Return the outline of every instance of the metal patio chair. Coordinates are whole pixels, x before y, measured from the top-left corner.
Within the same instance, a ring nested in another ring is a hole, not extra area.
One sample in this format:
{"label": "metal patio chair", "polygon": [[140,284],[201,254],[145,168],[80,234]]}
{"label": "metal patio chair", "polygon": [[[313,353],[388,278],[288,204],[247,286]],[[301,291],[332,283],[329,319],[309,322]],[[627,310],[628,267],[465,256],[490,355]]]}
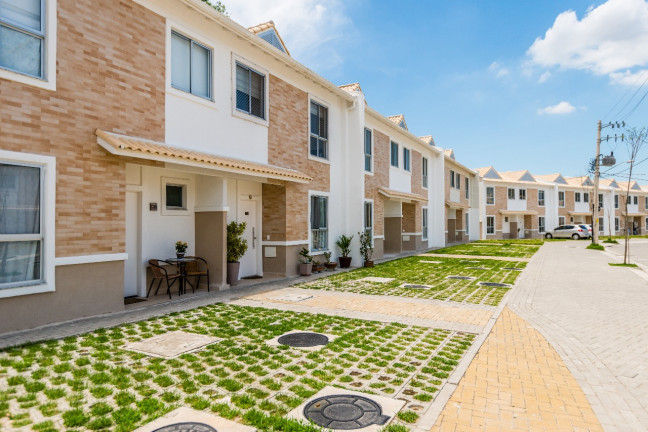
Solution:
{"label": "metal patio chair", "polygon": [[158,285],[155,292],[156,296],[161,285],[162,281],[166,280],[167,292],[171,300],[171,286],[180,279],[181,275],[179,272],[173,273],[169,273],[167,266],[175,269],[176,267],[172,264],[163,260],[152,259],[148,261],[151,268],[153,275],[146,297],[148,298],[155,281],[158,280]]}
{"label": "metal patio chair", "polygon": [[[186,258],[192,258],[196,261],[187,262],[185,272],[186,281],[192,286],[192,291],[195,292],[195,288],[199,287],[201,277],[206,275],[207,279],[207,291],[210,292],[210,287],[209,268],[206,260],[200,257],[196,256],[189,256]],[[196,283],[195,287],[189,280],[189,277],[194,277]]]}

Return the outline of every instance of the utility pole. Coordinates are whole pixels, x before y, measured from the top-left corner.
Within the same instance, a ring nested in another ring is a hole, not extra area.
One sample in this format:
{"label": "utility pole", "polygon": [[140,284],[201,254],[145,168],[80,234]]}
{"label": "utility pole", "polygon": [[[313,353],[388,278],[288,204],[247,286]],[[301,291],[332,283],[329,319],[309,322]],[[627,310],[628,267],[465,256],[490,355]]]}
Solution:
{"label": "utility pole", "polygon": [[599,204],[598,200],[599,196],[599,180],[600,174],[599,163],[600,153],[601,137],[602,123],[599,119],[597,130],[596,152],[595,167],[594,194],[593,200],[592,235],[592,244],[598,244],[598,229],[599,225],[598,222],[599,210],[598,208]]}

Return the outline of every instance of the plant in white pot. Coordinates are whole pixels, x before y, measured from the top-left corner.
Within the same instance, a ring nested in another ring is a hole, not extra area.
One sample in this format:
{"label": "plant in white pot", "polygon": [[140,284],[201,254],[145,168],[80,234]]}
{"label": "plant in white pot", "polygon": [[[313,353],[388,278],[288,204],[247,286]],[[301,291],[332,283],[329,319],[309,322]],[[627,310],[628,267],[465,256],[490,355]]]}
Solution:
{"label": "plant in white pot", "polygon": [[300,250],[299,255],[301,256],[300,261],[300,276],[310,276],[312,272],[312,265],[313,257],[309,254],[309,250],[305,247]]}
{"label": "plant in white pot", "polygon": [[239,223],[232,221],[227,226],[227,283],[232,286],[238,284],[239,278],[240,259],[246,252],[248,247],[247,240],[242,238],[242,237],[246,227],[246,222]]}

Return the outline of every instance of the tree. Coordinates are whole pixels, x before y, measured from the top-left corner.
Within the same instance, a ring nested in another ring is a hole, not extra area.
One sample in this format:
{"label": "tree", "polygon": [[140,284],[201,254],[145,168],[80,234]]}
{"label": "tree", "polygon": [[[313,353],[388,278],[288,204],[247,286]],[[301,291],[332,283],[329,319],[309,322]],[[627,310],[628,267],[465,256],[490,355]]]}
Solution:
{"label": "tree", "polygon": [[625,201],[625,231],[624,264],[629,264],[630,251],[628,221],[629,223],[628,208],[630,185],[632,181],[632,174],[637,155],[648,139],[646,128],[637,129],[633,128],[627,130],[626,141],[626,146],[630,155],[630,166],[629,170]]}
{"label": "tree", "polygon": [[213,8],[217,11],[226,16],[228,15],[225,5],[222,2],[218,0],[202,0],[203,2],[207,4]]}

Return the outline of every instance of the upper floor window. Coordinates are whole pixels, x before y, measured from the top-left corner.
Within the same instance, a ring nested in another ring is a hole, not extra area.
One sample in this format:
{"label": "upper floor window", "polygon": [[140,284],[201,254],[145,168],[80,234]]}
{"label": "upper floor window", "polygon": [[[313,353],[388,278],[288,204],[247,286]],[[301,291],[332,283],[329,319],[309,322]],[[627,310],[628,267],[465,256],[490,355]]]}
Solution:
{"label": "upper floor window", "polygon": [[455,185],[457,189],[461,189],[461,175],[458,173],[456,173],[455,176],[456,176]]}
{"label": "upper floor window", "polygon": [[604,207],[603,202],[604,202],[603,198],[603,194],[598,194],[598,208],[599,210],[603,208]]}
{"label": "upper floor window", "polygon": [[411,171],[410,162],[410,151],[409,149],[404,147],[403,150],[403,169],[406,171]]}
{"label": "upper floor window", "polygon": [[44,0],[2,0],[0,4],[0,67],[11,71],[41,79],[45,78],[44,64],[45,60],[45,4]]}
{"label": "upper floor window", "polygon": [[614,208],[617,209],[619,208],[619,195],[614,195]]}
{"label": "upper floor window", "polygon": [[633,203],[634,205],[638,205],[638,198],[639,197],[635,196],[633,198]]}
{"label": "upper floor window", "polygon": [[450,184],[451,188],[455,188],[455,172],[452,170],[450,170]]}
{"label": "upper floor window", "polygon": [[365,165],[365,171],[372,172],[372,131],[369,129],[365,129],[364,140]]}
{"label": "upper floor window", "polygon": [[522,200],[526,200],[526,189],[519,189],[519,199]]}
{"label": "upper floor window", "polygon": [[648,209],[648,197],[645,197],[645,208]]}
{"label": "upper floor window", "polygon": [[465,198],[468,199],[469,199],[470,195],[469,189],[470,183],[470,179],[467,177],[465,177]]}
{"label": "upper floor window", "polygon": [[589,201],[589,193],[583,193],[583,201],[584,203],[588,203]]}
{"label": "upper floor window", "polygon": [[197,96],[209,99],[211,98],[211,50],[203,45],[172,30],[171,37],[171,84],[174,88],[191,93]]}
{"label": "upper floor window", "polygon": [[545,206],[545,191],[543,190],[539,190],[538,193],[538,206]]}
{"label": "upper floor window", "polygon": [[310,153],[311,155],[327,159],[328,157],[328,108],[325,107],[311,100],[310,105]]}
{"label": "upper floor window", "polygon": [[424,188],[428,188],[428,159],[424,157],[422,159],[422,187]]}
{"label": "upper floor window", "polygon": [[515,198],[515,189],[513,188],[508,188],[508,199],[514,200]]}
{"label": "upper floor window", "polygon": [[236,65],[236,109],[259,118],[265,119],[265,76],[237,62]]}
{"label": "upper floor window", "polygon": [[493,187],[487,187],[486,190],[486,204],[489,205],[494,205],[495,202],[494,189]]}
{"label": "upper floor window", "polygon": [[559,191],[558,194],[558,200],[560,208],[565,206],[565,192],[563,191]]}
{"label": "upper floor window", "polygon": [[575,192],[575,202],[581,202],[581,193],[579,192]]}
{"label": "upper floor window", "polygon": [[392,141],[391,142],[391,166],[394,167],[399,167],[399,148],[398,144]]}

